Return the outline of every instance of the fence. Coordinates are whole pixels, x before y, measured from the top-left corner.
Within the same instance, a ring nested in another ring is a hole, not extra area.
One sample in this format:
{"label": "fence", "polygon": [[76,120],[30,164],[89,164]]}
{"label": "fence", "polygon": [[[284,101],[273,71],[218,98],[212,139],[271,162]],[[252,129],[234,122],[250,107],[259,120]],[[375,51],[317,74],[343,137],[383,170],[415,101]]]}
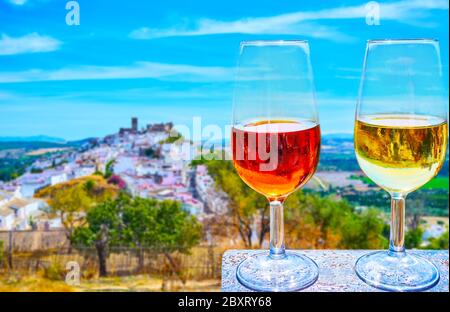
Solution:
{"label": "fence", "polygon": [[39,231],[29,230],[27,231],[0,231],[0,241],[3,241],[4,247],[7,250],[13,249],[16,252],[31,252],[43,250],[68,248],[68,240],[65,234],[64,230],[59,230]]}
{"label": "fence", "polygon": [[[0,269],[5,272],[13,270],[28,274],[32,274],[52,268],[64,275],[67,262],[75,262],[79,265],[81,276],[86,279],[95,278],[98,274],[99,268],[97,252],[95,248],[75,247],[69,250],[69,245],[64,231],[58,230],[42,231],[0,232],[0,241],[3,241],[3,260],[0,259]],[[153,276],[164,278],[173,278],[184,280],[220,279],[221,258],[223,253],[222,248],[210,245],[201,245],[193,248],[189,254],[184,254],[176,252],[168,254],[157,248],[147,248],[113,247],[109,249],[106,265],[109,276],[123,276],[141,274],[149,274]]]}

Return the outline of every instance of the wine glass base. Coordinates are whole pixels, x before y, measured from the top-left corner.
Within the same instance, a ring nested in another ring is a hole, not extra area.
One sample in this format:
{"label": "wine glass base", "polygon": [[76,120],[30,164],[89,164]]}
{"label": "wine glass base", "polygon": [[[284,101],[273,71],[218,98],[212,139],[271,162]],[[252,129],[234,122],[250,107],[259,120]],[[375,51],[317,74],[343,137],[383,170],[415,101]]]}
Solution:
{"label": "wine glass base", "polygon": [[253,255],[240,263],[237,269],[237,278],[241,284],[253,290],[260,291],[274,291],[283,292],[300,290],[308,287],[314,283],[318,278],[319,274],[319,270],[317,265],[314,261],[307,257],[302,255],[287,251],[284,257],[278,258],[269,257],[269,251]]}
{"label": "wine glass base", "polygon": [[359,258],[355,265],[355,270],[358,277],[368,284],[377,288],[390,291],[399,291],[403,292],[412,291],[420,291],[428,289],[436,285],[440,277],[438,269],[429,261],[419,256],[412,254],[403,252],[377,251],[365,255]]}

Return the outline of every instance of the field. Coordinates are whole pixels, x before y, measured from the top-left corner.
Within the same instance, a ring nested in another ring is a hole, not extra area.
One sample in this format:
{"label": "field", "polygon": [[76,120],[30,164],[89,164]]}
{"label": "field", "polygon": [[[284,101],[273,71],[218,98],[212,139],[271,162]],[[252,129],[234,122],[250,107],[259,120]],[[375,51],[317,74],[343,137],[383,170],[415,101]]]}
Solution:
{"label": "field", "polygon": [[72,292],[77,290],[75,288],[68,285],[62,281],[53,281],[42,277],[38,275],[30,276],[23,276],[17,273],[12,273],[10,274],[0,275],[0,292]]}
{"label": "field", "polygon": [[[146,292],[169,291],[194,291],[203,292],[220,291],[220,279],[200,280],[202,281],[191,280],[187,281],[185,285],[176,280],[167,280],[163,282],[162,278],[151,277],[147,275],[130,276],[122,277],[113,277],[101,278],[90,280],[81,280],[78,286],[71,286],[62,281],[53,281],[38,274],[22,276],[16,273],[3,276],[0,275],[0,292],[106,292]],[[161,289],[163,284],[166,289]]]}
{"label": "field", "polygon": [[427,190],[436,189],[440,189],[444,190],[449,188],[449,177],[436,177],[430,181],[421,188]]}
{"label": "field", "polygon": [[[437,176],[420,188],[420,189],[425,190],[448,190],[449,186],[449,177],[447,177]],[[374,186],[375,184],[371,179],[366,176],[363,175],[359,176],[355,176],[355,175],[351,177],[351,179],[360,180],[370,186]]]}
{"label": "field", "polygon": [[32,151],[27,153],[26,155],[29,156],[37,156],[44,155],[49,153],[53,153],[66,151],[70,149],[68,148],[43,148],[41,149],[34,150]]}
{"label": "field", "polygon": [[449,218],[447,217],[422,217],[423,222],[429,226],[441,225],[440,224],[447,226],[446,227],[450,226],[449,225]]}

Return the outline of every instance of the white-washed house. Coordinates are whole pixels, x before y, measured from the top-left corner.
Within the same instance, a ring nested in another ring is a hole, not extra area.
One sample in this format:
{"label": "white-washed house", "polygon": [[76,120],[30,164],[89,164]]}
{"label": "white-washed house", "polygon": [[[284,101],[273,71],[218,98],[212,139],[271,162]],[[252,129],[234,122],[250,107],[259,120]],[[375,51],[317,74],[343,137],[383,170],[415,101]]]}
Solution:
{"label": "white-washed house", "polygon": [[14,211],[10,209],[5,206],[0,206],[0,230],[5,230],[3,231],[10,230],[13,228],[15,217]]}
{"label": "white-washed house", "polygon": [[64,183],[64,182],[68,181],[68,178],[66,173],[60,173],[62,174],[58,174],[50,177],[50,182],[52,186],[60,183]]}

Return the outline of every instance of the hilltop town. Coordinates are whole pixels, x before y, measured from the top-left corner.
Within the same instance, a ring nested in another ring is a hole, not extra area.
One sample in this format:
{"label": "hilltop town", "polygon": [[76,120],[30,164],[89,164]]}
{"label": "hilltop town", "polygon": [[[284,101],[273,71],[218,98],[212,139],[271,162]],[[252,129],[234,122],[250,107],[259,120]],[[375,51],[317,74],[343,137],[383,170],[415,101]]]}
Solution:
{"label": "hilltop town", "polygon": [[[172,123],[150,124],[140,130],[138,126],[138,118],[132,118],[130,128],[120,128],[118,132],[100,139],[91,140],[76,149],[61,149],[54,153],[46,153],[35,161],[27,168],[25,173],[8,182],[0,182],[0,231],[42,229],[57,229],[62,227],[61,220],[57,217],[50,218],[46,212],[48,205],[44,200],[35,198],[34,194],[43,188],[100,172],[105,172],[110,165],[113,169],[114,175],[119,176],[126,184],[127,191],[133,195],[145,198],[168,199],[180,201],[185,209],[201,220],[209,215],[225,214],[227,206],[227,200],[225,194],[215,189],[214,182],[207,172],[206,167],[202,166],[191,167],[189,158],[179,154],[187,152],[174,148],[169,139],[173,127]],[[194,144],[188,144],[189,149],[193,150],[197,148]]]}
{"label": "hilltop town", "polygon": [[[49,230],[62,228],[62,223],[58,217],[47,213],[49,207],[47,202],[34,196],[40,189],[72,180],[111,170],[131,195],[146,198],[169,199],[181,202],[184,208],[200,220],[228,213],[228,199],[226,194],[216,187],[213,179],[204,165],[190,166],[191,161],[200,148],[199,144],[185,140],[174,131],[172,123],[149,124],[139,129],[138,118],[132,118],[130,128],[120,128],[116,133],[100,138],[82,140],[73,145],[40,144],[46,148],[33,149],[26,155],[33,155],[32,160],[25,168],[23,173],[5,182],[0,181],[0,231],[18,231],[40,229]],[[389,208],[389,196],[363,175],[354,156],[352,139],[351,135],[332,135],[323,136],[319,167],[313,178],[303,189],[307,192],[317,192],[323,195],[333,194],[336,198],[346,200],[358,210],[375,207],[387,213]],[[419,215],[426,224],[424,237],[436,237],[444,232],[448,223],[447,182],[448,184],[448,161],[446,161],[439,177],[411,195],[407,213],[411,215]],[[1,152],[0,159],[19,159],[24,151],[19,148],[5,148]],[[176,142],[179,138],[184,147],[177,146]],[[13,144],[23,146],[22,142]]]}

